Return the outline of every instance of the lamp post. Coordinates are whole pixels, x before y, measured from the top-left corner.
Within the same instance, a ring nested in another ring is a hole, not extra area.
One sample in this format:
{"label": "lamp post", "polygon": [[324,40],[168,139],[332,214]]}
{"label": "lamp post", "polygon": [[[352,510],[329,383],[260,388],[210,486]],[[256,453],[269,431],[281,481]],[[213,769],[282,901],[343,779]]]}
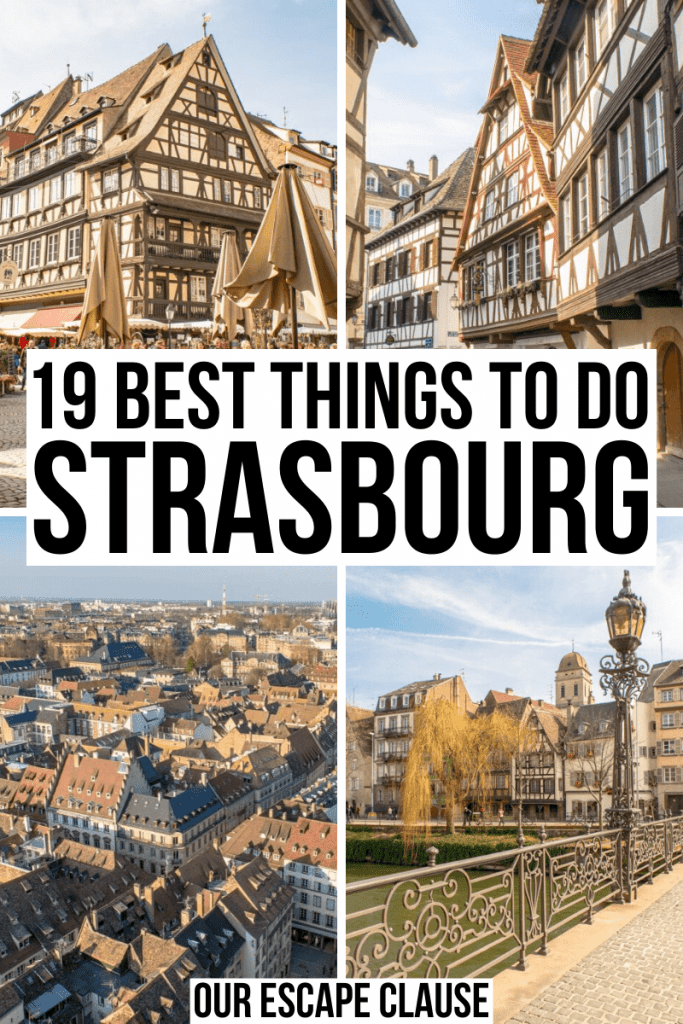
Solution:
{"label": "lamp post", "polygon": [[374,791],[375,771],[374,767],[375,759],[375,732],[373,731],[368,734],[371,736],[371,812],[374,817]]}
{"label": "lamp post", "polygon": [[[629,571],[625,570],[622,587],[605,612],[609,635],[609,641],[616,653],[602,657],[600,665],[601,673],[600,686],[604,693],[610,695],[616,704],[615,730],[613,763],[612,806],[607,813],[610,826],[627,830],[637,823],[640,814],[634,795],[632,731],[631,726],[631,701],[636,699],[646,680],[649,669],[649,664],[635,654],[640,645],[646,617],[646,609],[643,601],[632,592]],[[624,837],[628,841],[628,830]],[[630,886],[622,886],[629,891]]]}
{"label": "lamp post", "polygon": [[172,321],[174,317],[175,313],[175,306],[169,302],[165,309],[165,313],[168,324],[168,349],[172,348],[171,327]]}

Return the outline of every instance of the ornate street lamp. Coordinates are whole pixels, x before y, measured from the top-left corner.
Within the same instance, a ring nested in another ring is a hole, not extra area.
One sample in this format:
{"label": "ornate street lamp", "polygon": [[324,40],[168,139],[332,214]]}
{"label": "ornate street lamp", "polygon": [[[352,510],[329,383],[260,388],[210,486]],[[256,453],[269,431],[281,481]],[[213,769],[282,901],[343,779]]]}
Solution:
{"label": "ornate street lamp", "polygon": [[629,570],[624,573],[622,588],[612,601],[605,613],[611,645],[617,654],[603,657],[600,664],[601,673],[600,686],[604,693],[609,694],[616,703],[615,735],[614,739],[612,808],[607,812],[609,826],[628,829],[636,823],[640,813],[637,806],[634,789],[631,719],[631,702],[638,697],[649,672],[649,664],[635,654],[640,645],[646,617],[646,609],[643,601],[632,592]]}

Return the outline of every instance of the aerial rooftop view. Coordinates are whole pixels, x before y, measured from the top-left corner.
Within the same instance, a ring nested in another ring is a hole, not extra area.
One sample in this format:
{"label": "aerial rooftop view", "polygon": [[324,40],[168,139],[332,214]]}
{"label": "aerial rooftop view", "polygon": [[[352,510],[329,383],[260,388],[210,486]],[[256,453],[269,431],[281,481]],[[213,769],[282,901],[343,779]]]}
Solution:
{"label": "aerial rooftop view", "polygon": [[[0,995],[4,1007],[34,1019],[115,1021],[135,1019],[147,1007],[164,1007],[170,1021],[188,1020],[189,978],[323,977],[335,974],[337,923],[336,603],[332,586],[329,598],[280,600],[263,593],[264,570],[222,569],[226,584],[217,588],[211,570],[204,601],[191,596],[205,587],[196,574],[175,568],[164,573],[167,600],[157,599],[158,578],[149,581],[151,599],[109,597],[119,580],[86,569],[75,582],[52,575],[53,594],[35,597],[42,569],[7,578],[31,597],[0,596]],[[293,570],[267,570],[269,588],[280,575],[282,595],[306,586],[305,575]],[[21,531],[23,519],[0,519],[0,547]],[[143,578],[129,571],[130,589],[135,594]],[[175,597],[186,585],[190,598]]]}

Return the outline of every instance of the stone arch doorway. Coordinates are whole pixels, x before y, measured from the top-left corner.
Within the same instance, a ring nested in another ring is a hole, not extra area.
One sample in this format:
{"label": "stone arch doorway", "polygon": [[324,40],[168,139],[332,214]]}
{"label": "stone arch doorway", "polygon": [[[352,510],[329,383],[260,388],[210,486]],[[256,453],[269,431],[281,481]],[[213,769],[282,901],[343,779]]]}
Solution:
{"label": "stone arch doorway", "polygon": [[667,453],[683,458],[683,339],[677,330],[671,327],[657,329],[650,346],[657,349],[658,419],[658,447]]}

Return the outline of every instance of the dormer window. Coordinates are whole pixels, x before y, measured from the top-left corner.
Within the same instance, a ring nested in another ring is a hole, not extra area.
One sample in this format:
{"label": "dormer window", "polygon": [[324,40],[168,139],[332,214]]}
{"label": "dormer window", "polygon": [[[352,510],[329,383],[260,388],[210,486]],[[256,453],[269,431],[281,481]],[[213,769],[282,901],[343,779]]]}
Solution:
{"label": "dormer window", "polygon": [[410,695],[406,694],[407,695],[403,695],[403,700],[402,698],[403,706],[404,707],[408,707],[410,702]]}
{"label": "dormer window", "polygon": [[371,175],[366,177],[366,191],[377,192],[377,178]]}
{"label": "dormer window", "polygon": [[379,699],[379,708],[383,711],[386,707],[386,698],[384,698],[384,697]]}
{"label": "dormer window", "polygon": [[400,188],[400,196],[403,198],[408,198],[411,194],[411,187],[409,183],[401,183]]}
{"label": "dormer window", "polygon": [[398,701],[398,697],[396,696],[392,696],[391,699],[391,708],[394,709],[397,707]]}

